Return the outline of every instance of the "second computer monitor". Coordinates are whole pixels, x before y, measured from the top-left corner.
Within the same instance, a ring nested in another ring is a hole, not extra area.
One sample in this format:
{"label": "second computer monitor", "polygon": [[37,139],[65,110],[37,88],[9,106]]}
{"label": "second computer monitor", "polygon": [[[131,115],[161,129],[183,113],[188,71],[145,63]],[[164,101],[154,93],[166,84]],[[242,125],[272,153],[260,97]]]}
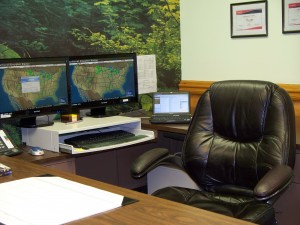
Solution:
{"label": "second computer monitor", "polygon": [[71,99],[72,108],[75,112],[77,110],[90,108],[92,116],[101,116],[104,114],[106,106],[126,104],[132,102],[138,102],[137,73],[136,53],[125,53],[123,54],[95,55],[70,57],[69,62]]}

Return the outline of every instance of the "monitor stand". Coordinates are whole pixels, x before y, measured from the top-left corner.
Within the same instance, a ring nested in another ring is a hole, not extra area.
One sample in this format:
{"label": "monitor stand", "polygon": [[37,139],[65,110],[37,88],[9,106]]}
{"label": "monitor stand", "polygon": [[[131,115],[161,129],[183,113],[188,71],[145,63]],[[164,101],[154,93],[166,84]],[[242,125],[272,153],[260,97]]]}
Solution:
{"label": "monitor stand", "polygon": [[86,113],[86,116],[97,118],[106,117],[112,116],[116,116],[117,114],[118,113],[108,110],[106,110],[106,107],[99,107],[97,108],[92,108],[91,107],[90,112]]}
{"label": "monitor stand", "polygon": [[41,127],[50,126],[54,124],[54,122],[49,120],[50,119],[46,120],[37,119],[37,117],[30,117],[26,118],[22,118],[20,121],[19,126],[25,128],[32,128]]}
{"label": "monitor stand", "polygon": [[90,112],[86,113],[87,116],[96,118],[105,117],[106,115],[106,108],[104,107],[100,107],[98,108],[94,108],[90,109]]}

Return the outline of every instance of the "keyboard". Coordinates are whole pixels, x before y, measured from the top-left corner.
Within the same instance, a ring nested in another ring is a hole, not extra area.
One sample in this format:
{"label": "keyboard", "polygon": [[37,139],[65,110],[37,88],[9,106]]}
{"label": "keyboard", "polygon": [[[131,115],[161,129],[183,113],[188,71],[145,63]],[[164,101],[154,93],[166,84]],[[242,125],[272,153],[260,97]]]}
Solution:
{"label": "keyboard", "polygon": [[136,135],[132,133],[122,130],[114,130],[116,131],[101,132],[97,133],[83,134],[70,138],[64,140],[65,143],[74,146],[72,147],[87,149],[100,147],[104,147],[106,146],[120,144],[126,142],[130,142],[136,140],[147,137],[145,136],[147,135]]}
{"label": "keyboard", "polygon": [[181,115],[177,116],[171,115],[164,115],[162,116],[152,116],[150,120],[151,123],[170,123],[185,124],[189,124],[191,120],[191,116],[189,115]]}

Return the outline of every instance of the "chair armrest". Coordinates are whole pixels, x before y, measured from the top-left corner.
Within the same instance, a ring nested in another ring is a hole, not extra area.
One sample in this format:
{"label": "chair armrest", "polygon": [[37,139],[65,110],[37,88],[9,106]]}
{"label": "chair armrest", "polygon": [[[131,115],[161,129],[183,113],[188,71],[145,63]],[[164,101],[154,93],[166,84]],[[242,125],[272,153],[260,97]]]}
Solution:
{"label": "chair armrest", "polygon": [[181,158],[177,156],[173,155],[169,153],[168,149],[164,148],[156,148],[148,151],[139,156],[133,163],[131,167],[131,174],[133,178],[140,178],[142,177],[152,170],[159,166],[164,165],[168,165],[173,167],[182,168],[182,165]]}
{"label": "chair armrest", "polygon": [[280,165],[275,167],[268,172],[264,176],[258,183],[255,187],[254,190],[254,194],[256,198],[260,200],[264,200],[269,199],[274,196],[286,189],[291,183],[293,179],[293,173],[292,169],[288,166],[284,165]]}

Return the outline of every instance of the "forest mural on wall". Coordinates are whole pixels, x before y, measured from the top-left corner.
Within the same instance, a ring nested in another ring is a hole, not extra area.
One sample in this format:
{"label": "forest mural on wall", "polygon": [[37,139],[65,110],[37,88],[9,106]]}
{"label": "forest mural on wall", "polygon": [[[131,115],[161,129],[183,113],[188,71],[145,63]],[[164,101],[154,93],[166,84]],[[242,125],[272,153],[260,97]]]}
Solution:
{"label": "forest mural on wall", "polygon": [[180,4],[178,0],[59,0],[1,0],[0,5],[0,58],[59,56],[84,55],[114,53],[135,52],[139,55],[156,54],[156,59],[159,90],[177,89],[181,76],[180,41]]}

